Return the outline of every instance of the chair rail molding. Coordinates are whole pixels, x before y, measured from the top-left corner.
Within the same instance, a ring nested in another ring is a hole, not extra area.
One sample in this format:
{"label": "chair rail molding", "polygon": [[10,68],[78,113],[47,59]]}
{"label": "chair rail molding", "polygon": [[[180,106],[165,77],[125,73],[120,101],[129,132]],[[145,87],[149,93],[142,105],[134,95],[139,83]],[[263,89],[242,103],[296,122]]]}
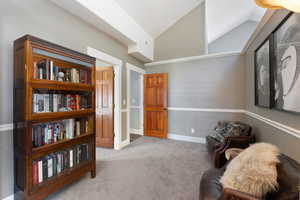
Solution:
{"label": "chair rail molding", "polygon": [[291,135],[300,139],[300,130],[296,129],[291,127],[278,122],[272,120],[257,114],[249,111],[246,111],[245,114],[251,117],[259,120],[276,128]]}
{"label": "chair rail molding", "polygon": [[215,108],[192,108],[176,107],[168,107],[167,109],[171,111],[188,111],[205,112],[214,112],[231,113],[245,113],[246,111],[242,109],[231,109]]}
{"label": "chair rail molding", "polygon": [[9,123],[11,124],[1,124],[0,127],[0,132],[6,131],[13,130],[13,125],[14,127],[13,123]]}

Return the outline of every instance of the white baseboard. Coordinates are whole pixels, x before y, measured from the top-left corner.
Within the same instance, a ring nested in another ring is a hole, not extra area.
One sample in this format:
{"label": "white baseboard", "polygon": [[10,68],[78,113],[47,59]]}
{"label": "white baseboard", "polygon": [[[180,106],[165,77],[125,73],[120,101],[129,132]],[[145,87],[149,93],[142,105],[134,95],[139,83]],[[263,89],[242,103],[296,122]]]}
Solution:
{"label": "white baseboard", "polygon": [[201,137],[196,137],[188,136],[180,135],[176,134],[168,133],[168,139],[183,141],[191,142],[196,143],[198,143],[205,144],[206,142],[205,138]]}
{"label": "white baseboard", "polygon": [[130,129],[130,133],[141,135],[143,135],[143,129]]}
{"label": "white baseboard", "polygon": [[2,199],[3,200],[14,200],[14,194],[11,195]]}
{"label": "white baseboard", "polygon": [[119,146],[118,150],[120,150],[126,146],[130,144],[130,140],[128,139],[126,140],[121,142],[121,144]]}

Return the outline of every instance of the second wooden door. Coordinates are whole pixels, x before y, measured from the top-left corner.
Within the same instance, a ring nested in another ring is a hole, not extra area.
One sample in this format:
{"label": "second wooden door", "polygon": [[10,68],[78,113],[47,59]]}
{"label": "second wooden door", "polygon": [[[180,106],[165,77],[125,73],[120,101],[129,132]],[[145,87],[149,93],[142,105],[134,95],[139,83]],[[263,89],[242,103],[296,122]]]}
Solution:
{"label": "second wooden door", "polygon": [[104,67],[102,68],[97,68],[96,75],[96,146],[99,147],[113,148],[114,144],[114,75],[112,67]]}
{"label": "second wooden door", "polygon": [[160,74],[150,74],[144,75],[144,135],[147,136],[162,138],[167,138],[168,123],[167,102],[167,89],[168,77],[166,73]]}

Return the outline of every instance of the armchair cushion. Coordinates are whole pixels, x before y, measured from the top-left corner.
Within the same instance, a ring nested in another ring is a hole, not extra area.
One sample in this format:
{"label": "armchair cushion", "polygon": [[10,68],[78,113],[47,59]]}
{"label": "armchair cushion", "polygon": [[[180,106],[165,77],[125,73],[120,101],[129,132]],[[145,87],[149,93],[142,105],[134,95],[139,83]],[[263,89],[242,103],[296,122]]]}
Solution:
{"label": "armchair cushion", "polygon": [[229,163],[225,172],[220,181],[224,187],[247,193],[260,198],[264,197],[268,192],[275,191],[278,185],[277,180],[277,171],[276,166],[279,161],[278,159],[279,151],[277,147],[273,145],[265,143],[256,143],[248,148],[242,152]]}

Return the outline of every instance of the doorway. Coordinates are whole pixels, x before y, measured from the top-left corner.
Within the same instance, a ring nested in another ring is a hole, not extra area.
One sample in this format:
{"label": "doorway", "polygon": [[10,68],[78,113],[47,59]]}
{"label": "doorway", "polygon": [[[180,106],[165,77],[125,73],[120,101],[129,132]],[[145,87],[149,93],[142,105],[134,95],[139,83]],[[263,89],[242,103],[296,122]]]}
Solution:
{"label": "doorway", "polygon": [[98,61],[96,61],[96,119],[96,147],[114,148],[114,71],[113,67],[108,64]]}
{"label": "doorway", "polygon": [[144,135],[143,124],[144,119],[143,118],[143,79],[145,72],[146,71],[142,69],[135,66],[131,64],[127,63],[126,68],[127,66],[127,102],[128,106],[127,121],[127,132],[128,136],[126,137],[130,138],[130,143],[134,141],[140,137]]}
{"label": "doorway", "polygon": [[[105,66],[113,66],[114,72],[114,121],[113,125],[114,131],[114,140],[113,145],[115,150],[117,150],[121,149],[127,145],[128,145],[127,141],[122,141],[122,133],[121,129],[122,125],[121,104],[122,100],[122,77],[121,75],[123,62],[119,59],[103,52],[88,46],[87,50],[87,54],[96,58],[99,64],[101,61],[102,63],[107,64],[109,64]],[[104,66],[106,65],[101,65]]]}

